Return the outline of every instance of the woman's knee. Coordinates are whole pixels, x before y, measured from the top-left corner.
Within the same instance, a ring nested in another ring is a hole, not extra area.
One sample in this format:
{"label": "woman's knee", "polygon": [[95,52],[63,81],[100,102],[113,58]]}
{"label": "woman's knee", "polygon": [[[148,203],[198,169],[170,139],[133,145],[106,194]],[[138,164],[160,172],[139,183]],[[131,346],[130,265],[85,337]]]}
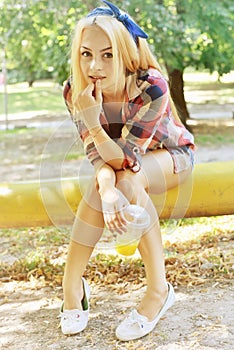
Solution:
{"label": "woman's knee", "polygon": [[123,170],[116,172],[116,187],[127,197],[130,202],[132,201],[134,202],[141,191],[144,190],[144,187],[139,173],[135,173],[130,170],[126,169],[128,170]]}
{"label": "woman's knee", "polygon": [[88,206],[97,211],[101,211],[101,202],[100,195],[98,192],[96,181],[95,177],[94,179],[93,177],[90,182],[88,187],[83,196],[83,200]]}

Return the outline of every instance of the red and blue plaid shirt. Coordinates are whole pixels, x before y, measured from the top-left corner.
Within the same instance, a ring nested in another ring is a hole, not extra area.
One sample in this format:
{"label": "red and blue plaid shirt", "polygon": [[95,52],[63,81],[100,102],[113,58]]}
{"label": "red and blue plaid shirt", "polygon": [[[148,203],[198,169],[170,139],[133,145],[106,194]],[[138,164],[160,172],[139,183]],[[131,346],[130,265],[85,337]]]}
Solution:
{"label": "red and blue plaid shirt", "polygon": [[[104,129],[107,133],[122,149],[125,157],[123,164],[123,169],[128,168],[135,172],[141,168],[141,157],[147,152],[159,148],[166,148],[172,156],[174,164],[174,170],[176,173],[184,170],[193,164],[194,140],[193,136],[178,119],[173,117],[170,107],[169,92],[169,88],[166,80],[160,72],[154,69],[150,69],[147,71],[141,71],[128,77],[126,83],[126,98],[122,113],[121,123],[114,123],[112,127],[108,121],[103,110],[100,116],[100,121]],[[72,96],[72,86],[69,80],[64,87],[64,98],[69,111],[78,129],[81,139],[84,144],[84,150],[93,165],[101,158],[90,134],[84,123],[73,115]]]}

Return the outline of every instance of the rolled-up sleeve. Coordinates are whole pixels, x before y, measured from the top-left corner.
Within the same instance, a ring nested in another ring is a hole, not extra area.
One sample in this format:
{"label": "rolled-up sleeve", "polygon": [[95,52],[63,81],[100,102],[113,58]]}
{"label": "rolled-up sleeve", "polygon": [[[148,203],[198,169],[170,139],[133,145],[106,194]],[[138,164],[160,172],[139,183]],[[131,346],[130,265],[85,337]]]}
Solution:
{"label": "rolled-up sleeve", "polygon": [[96,147],[93,141],[93,139],[89,133],[89,132],[85,125],[82,121],[76,121],[75,123],[77,127],[80,137],[83,142],[84,146],[84,151],[92,165],[94,166],[96,162],[102,159],[98,152]]}
{"label": "rolled-up sleeve", "polygon": [[133,103],[130,103],[130,114],[122,130],[121,138],[117,140],[118,145],[121,147],[124,153],[125,157],[123,168],[129,168],[135,172],[140,170],[141,166],[141,155],[145,153],[151,142],[156,132],[162,118],[168,113],[169,105],[168,85],[165,79],[161,77],[147,77],[148,82],[151,84],[143,91],[141,95],[136,98]]}

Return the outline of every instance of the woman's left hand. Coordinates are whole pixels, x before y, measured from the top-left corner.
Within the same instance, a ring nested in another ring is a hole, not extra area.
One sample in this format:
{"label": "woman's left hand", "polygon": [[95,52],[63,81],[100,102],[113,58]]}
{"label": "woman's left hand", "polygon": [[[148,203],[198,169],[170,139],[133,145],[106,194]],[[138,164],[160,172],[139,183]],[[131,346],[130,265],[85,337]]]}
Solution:
{"label": "woman's left hand", "polygon": [[101,112],[102,106],[102,96],[101,81],[97,80],[95,84],[94,83],[90,83],[78,96],[75,103],[75,106],[86,126],[89,130],[101,125],[100,124],[99,117]]}
{"label": "woman's left hand", "polygon": [[110,188],[107,188],[102,194],[101,192],[102,207],[104,220],[107,227],[112,233],[116,232],[121,234],[125,232],[126,230],[126,220],[124,216],[124,210],[127,206],[129,204],[125,196],[119,191],[114,187]]}

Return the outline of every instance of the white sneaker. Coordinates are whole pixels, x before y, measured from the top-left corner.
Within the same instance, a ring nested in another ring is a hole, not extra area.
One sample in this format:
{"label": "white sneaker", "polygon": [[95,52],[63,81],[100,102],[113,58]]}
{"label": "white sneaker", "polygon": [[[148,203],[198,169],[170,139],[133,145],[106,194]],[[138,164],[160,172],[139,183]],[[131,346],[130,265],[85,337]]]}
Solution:
{"label": "white sneaker", "polygon": [[63,307],[63,303],[61,308],[60,315],[61,319],[60,324],[63,334],[68,335],[73,335],[78,333],[82,331],[86,328],[88,322],[89,310],[89,306],[90,288],[87,282],[83,277],[82,279],[84,292],[84,296],[82,300],[82,304],[83,310],[76,309],[70,310],[64,310]]}
{"label": "white sneaker", "polygon": [[141,315],[134,309],[121,323],[116,330],[116,336],[119,340],[126,341],[137,339],[143,337],[149,333],[153,330],[160,319],[165,313],[173,304],[175,300],[175,295],[173,287],[169,282],[168,285],[168,295],[166,300],[162,308],[153,321],[149,322],[146,316]]}

